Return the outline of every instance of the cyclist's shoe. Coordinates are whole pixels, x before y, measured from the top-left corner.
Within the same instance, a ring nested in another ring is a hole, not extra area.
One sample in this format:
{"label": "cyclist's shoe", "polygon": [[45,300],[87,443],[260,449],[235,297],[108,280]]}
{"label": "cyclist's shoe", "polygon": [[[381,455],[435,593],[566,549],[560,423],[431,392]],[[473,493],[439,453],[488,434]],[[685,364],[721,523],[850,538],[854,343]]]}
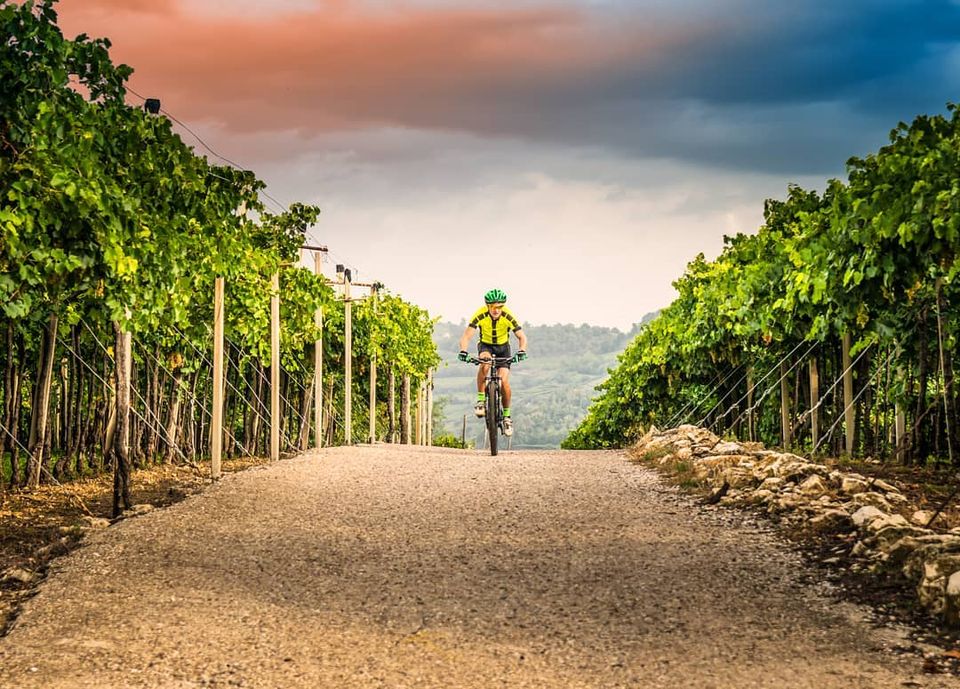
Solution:
{"label": "cyclist's shoe", "polygon": [[475,415],[479,418],[483,418],[485,415],[485,402],[478,401],[475,406]]}
{"label": "cyclist's shoe", "polygon": [[505,436],[512,436],[513,432],[513,428],[512,419],[509,417],[505,417],[503,421],[503,431]]}

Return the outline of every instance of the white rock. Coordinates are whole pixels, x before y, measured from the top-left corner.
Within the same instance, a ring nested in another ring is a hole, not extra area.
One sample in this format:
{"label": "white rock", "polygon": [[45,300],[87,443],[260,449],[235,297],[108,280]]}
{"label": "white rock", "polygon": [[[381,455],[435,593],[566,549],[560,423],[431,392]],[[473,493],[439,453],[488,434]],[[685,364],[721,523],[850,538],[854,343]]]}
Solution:
{"label": "white rock", "polygon": [[753,492],[749,497],[749,501],[755,503],[768,503],[773,499],[775,494],[769,490],[761,489]]}
{"label": "white rock", "polygon": [[888,562],[895,565],[902,566],[906,559],[912,555],[921,545],[920,539],[911,535],[906,535],[891,543],[887,547],[885,552]]}
{"label": "white rock", "polygon": [[727,441],[722,441],[712,448],[711,453],[715,455],[740,455],[744,453],[744,448],[738,443]]}
{"label": "white rock", "polygon": [[23,584],[31,584],[39,577],[34,573],[18,567],[13,567],[5,571],[3,577],[3,581],[16,581]]}
{"label": "white rock", "polygon": [[864,506],[854,512],[851,518],[855,526],[862,528],[867,524],[874,520],[887,516],[885,513],[873,506]]}
{"label": "white rock", "polygon": [[768,511],[775,512],[783,512],[795,510],[805,505],[806,505],[806,500],[800,496],[782,495],[770,504]]}
{"label": "white rock", "polygon": [[[951,572],[960,570],[960,549],[953,535],[937,535],[917,537],[918,545],[913,552],[908,555],[902,568],[903,575],[909,581],[920,581],[924,576],[928,563],[943,562],[945,568]],[[957,563],[956,567],[951,568],[953,562]]]}
{"label": "white rock", "polygon": [[822,495],[828,490],[822,478],[818,475],[814,474],[811,475],[802,482],[799,487],[799,491],[805,495],[816,496]]}
{"label": "white rock", "polygon": [[722,475],[724,480],[733,488],[743,488],[753,486],[754,482],[752,472],[738,467],[732,467],[725,470]]}
{"label": "white rock", "polygon": [[784,479],[772,476],[765,479],[760,486],[760,490],[766,490],[774,492],[781,490],[784,484]]}
{"label": "white rock", "polygon": [[926,527],[932,518],[934,513],[932,511],[922,510],[918,510],[912,514],[910,521],[917,525]]}
{"label": "white rock", "polygon": [[[898,546],[902,549],[907,544],[899,543],[909,537],[919,544],[915,539],[933,533],[928,530],[908,524],[886,524],[879,528],[873,528],[886,520],[881,519],[873,521],[868,527],[875,532],[872,542],[873,547],[880,553],[888,554]],[[906,553],[901,553],[897,556],[901,560],[906,557]]]}
{"label": "white rock", "polygon": [[960,625],[960,570],[948,575],[945,590],[945,619],[948,624],[952,626],[956,626]]}
{"label": "white rock", "polygon": [[877,479],[873,481],[872,487],[875,489],[878,489],[888,493],[901,493],[900,489],[893,485],[881,479]]}
{"label": "white rock", "polygon": [[876,533],[884,529],[891,527],[901,527],[909,529],[916,529],[922,532],[931,533],[927,531],[911,525],[901,514],[893,514],[891,515],[885,515],[879,518],[869,520],[864,527],[869,531]]}
{"label": "white rock", "polygon": [[858,507],[865,506],[872,506],[886,512],[894,511],[891,504],[882,494],[871,492],[864,492],[852,496],[848,504],[854,505]]}
{"label": "white rock", "polygon": [[830,509],[810,519],[811,526],[820,530],[829,531],[837,531],[842,530],[850,524],[850,516],[846,511]]}
{"label": "white rock", "polygon": [[83,525],[88,528],[93,529],[100,529],[110,526],[110,522],[108,519],[88,516],[84,516],[83,519]]}
{"label": "white rock", "polygon": [[840,492],[843,494],[848,495],[852,495],[864,492],[867,490],[867,482],[850,476],[846,476],[841,479]]}
{"label": "white rock", "polygon": [[960,570],[960,554],[948,554],[933,557],[923,562],[922,573],[917,589],[918,598],[922,606],[933,614],[942,614],[945,610],[946,605],[945,601],[947,577]]}

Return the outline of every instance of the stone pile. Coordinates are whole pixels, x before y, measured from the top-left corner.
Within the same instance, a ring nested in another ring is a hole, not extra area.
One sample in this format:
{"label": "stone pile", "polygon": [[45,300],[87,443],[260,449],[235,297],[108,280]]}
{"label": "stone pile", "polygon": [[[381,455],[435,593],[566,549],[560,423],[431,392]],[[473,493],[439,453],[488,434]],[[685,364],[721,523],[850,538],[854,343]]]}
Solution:
{"label": "stone pile", "polygon": [[690,424],[667,430],[652,428],[631,451],[636,458],[662,465],[686,464],[684,473],[689,472],[701,485],[712,487],[711,501],[730,506],[752,506],[790,524],[827,533],[855,533],[858,539],[851,553],[860,562],[854,567],[871,571],[878,576],[903,576],[916,589],[920,605],[950,624],[960,627],[960,527],[944,532],[927,528],[933,513],[913,510],[900,490],[888,482],[830,468],[793,454],[768,450],[758,443],[740,443],[723,440],[708,430]]}

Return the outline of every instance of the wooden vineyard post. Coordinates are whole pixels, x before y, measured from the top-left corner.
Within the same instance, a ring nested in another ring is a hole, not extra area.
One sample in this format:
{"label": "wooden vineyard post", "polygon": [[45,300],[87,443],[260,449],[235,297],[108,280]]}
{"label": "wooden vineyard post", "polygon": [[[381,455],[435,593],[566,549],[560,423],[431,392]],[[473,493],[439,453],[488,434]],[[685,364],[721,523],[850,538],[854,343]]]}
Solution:
{"label": "wooden vineyard post", "polygon": [[417,391],[416,406],[415,421],[416,425],[415,429],[415,439],[414,444],[421,445],[423,436],[422,429],[423,418],[422,411],[423,406],[422,402],[423,396],[423,384],[421,383],[418,387]]}
{"label": "wooden vineyard post", "polygon": [[817,447],[819,439],[819,411],[816,406],[819,402],[819,387],[818,364],[815,356],[810,359],[809,364],[810,398],[811,420],[811,429],[812,447]]}
{"label": "wooden vineyard post", "polygon": [[131,464],[130,457],[130,409],[132,356],[131,355],[132,337],[129,330],[123,330],[119,322],[114,320],[115,349],[116,425],[114,445],[115,461],[113,504],[113,517],[119,516],[124,509],[128,509],[132,506],[129,492]]}
{"label": "wooden vineyard post", "polygon": [[[373,445],[376,441],[376,396],[377,374],[377,362],[376,347],[378,343],[372,343],[370,359],[369,402],[369,443]],[[378,284],[374,283],[371,287],[370,297],[372,301],[372,306],[374,317],[376,320]]]}
{"label": "wooden vineyard post", "polygon": [[849,333],[845,333],[842,338],[843,393],[845,436],[845,450],[848,455],[853,455],[855,436],[855,410],[853,404],[853,382],[852,363],[850,354],[851,344],[851,337]]}
{"label": "wooden vineyard post", "polygon": [[[315,311],[315,323],[318,333],[317,340],[315,341],[314,372],[314,394],[315,400],[314,409],[315,447],[319,450],[323,445],[323,384],[322,380],[323,366],[323,310],[322,306]],[[317,250],[314,254],[315,266],[315,274],[319,276],[322,272],[322,252]]]}
{"label": "wooden vineyard post", "polygon": [[898,462],[902,462],[905,451],[902,444],[904,439],[906,427],[906,417],[900,402],[895,403],[895,457]]}
{"label": "wooden vineyard post", "polygon": [[344,418],[344,443],[352,446],[352,321],[352,306],[350,290],[351,278],[351,270],[346,268],[343,272],[345,315],[344,331],[345,363]]}
{"label": "wooden vineyard post", "polygon": [[388,443],[397,444],[397,438],[398,434],[397,429],[396,404],[396,396],[395,392],[396,380],[395,372],[392,363],[389,368],[388,383],[388,414],[389,420]]}
{"label": "wooden vineyard post", "polygon": [[755,441],[755,431],[754,412],[753,408],[754,402],[754,388],[753,369],[751,365],[747,370],[746,382],[747,386],[747,411],[748,433],[748,441]]}
{"label": "wooden vineyard post", "polygon": [[426,443],[429,447],[433,445],[433,370],[431,369],[428,373],[426,393]]}
{"label": "wooden vineyard post", "polygon": [[215,479],[220,478],[221,472],[223,433],[224,376],[224,277],[216,277],[215,282],[214,305],[214,340],[213,363],[213,404],[211,430],[211,477]]}
{"label": "wooden vineyard post", "polygon": [[402,387],[401,410],[402,419],[401,430],[401,444],[410,444],[412,431],[411,424],[411,382],[409,373],[403,374]]}
{"label": "wooden vineyard post", "polygon": [[789,372],[786,361],[781,361],[780,368],[781,415],[782,435],[782,439],[784,450],[789,450],[792,439],[792,433],[790,413],[790,407],[789,384],[788,378]]}
{"label": "wooden vineyard post", "polygon": [[945,428],[946,434],[946,441],[948,452],[948,459],[950,466],[954,466],[954,459],[952,441],[952,432],[950,420],[950,413],[946,383],[947,377],[944,354],[943,335],[942,317],[940,304],[941,300],[942,277],[938,277],[935,284],[936,288],[936,307],[938,342],[939,362],[941,381],[941,388],[943,403]]}
{"label": "wooden vineyard post", "polygon": [[274,273],[271,282],[271,432],[270,457],[271,461],[279,460],[280,438],[280,315],[279,290],[279,273]]}

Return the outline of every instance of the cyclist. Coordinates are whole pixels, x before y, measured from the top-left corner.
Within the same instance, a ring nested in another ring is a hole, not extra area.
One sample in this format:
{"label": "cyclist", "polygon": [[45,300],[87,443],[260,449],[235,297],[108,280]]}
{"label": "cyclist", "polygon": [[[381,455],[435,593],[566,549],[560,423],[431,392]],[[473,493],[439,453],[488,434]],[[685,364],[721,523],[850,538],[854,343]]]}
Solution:
{"label": "cyclist", "polygon": [[[518,341],[519,348],[517,354],[518,362],[526,359],[527,338],[518,319],[504,306],[508,296],[500,289],[492,289],[484,294],[485,306],[474,314],[460,339],[459,361],[468,361],[469,355],[466,349],[478,328],[480,332],[480,340],[478,348],[480,359],[502,358],[509,359],[511,355],[508,333],[513,332]],[[501,381],[504,419],[504,434],[508,436],[512,435],[511,400],[511,390],[509,382],[510,361],[501,361],[496,363],[498,375]],[[485,414],[485,398],[484,383],[490,364],[480,364],[477,379],[478,396],[475,408],[476,416],[482,418]]]}

